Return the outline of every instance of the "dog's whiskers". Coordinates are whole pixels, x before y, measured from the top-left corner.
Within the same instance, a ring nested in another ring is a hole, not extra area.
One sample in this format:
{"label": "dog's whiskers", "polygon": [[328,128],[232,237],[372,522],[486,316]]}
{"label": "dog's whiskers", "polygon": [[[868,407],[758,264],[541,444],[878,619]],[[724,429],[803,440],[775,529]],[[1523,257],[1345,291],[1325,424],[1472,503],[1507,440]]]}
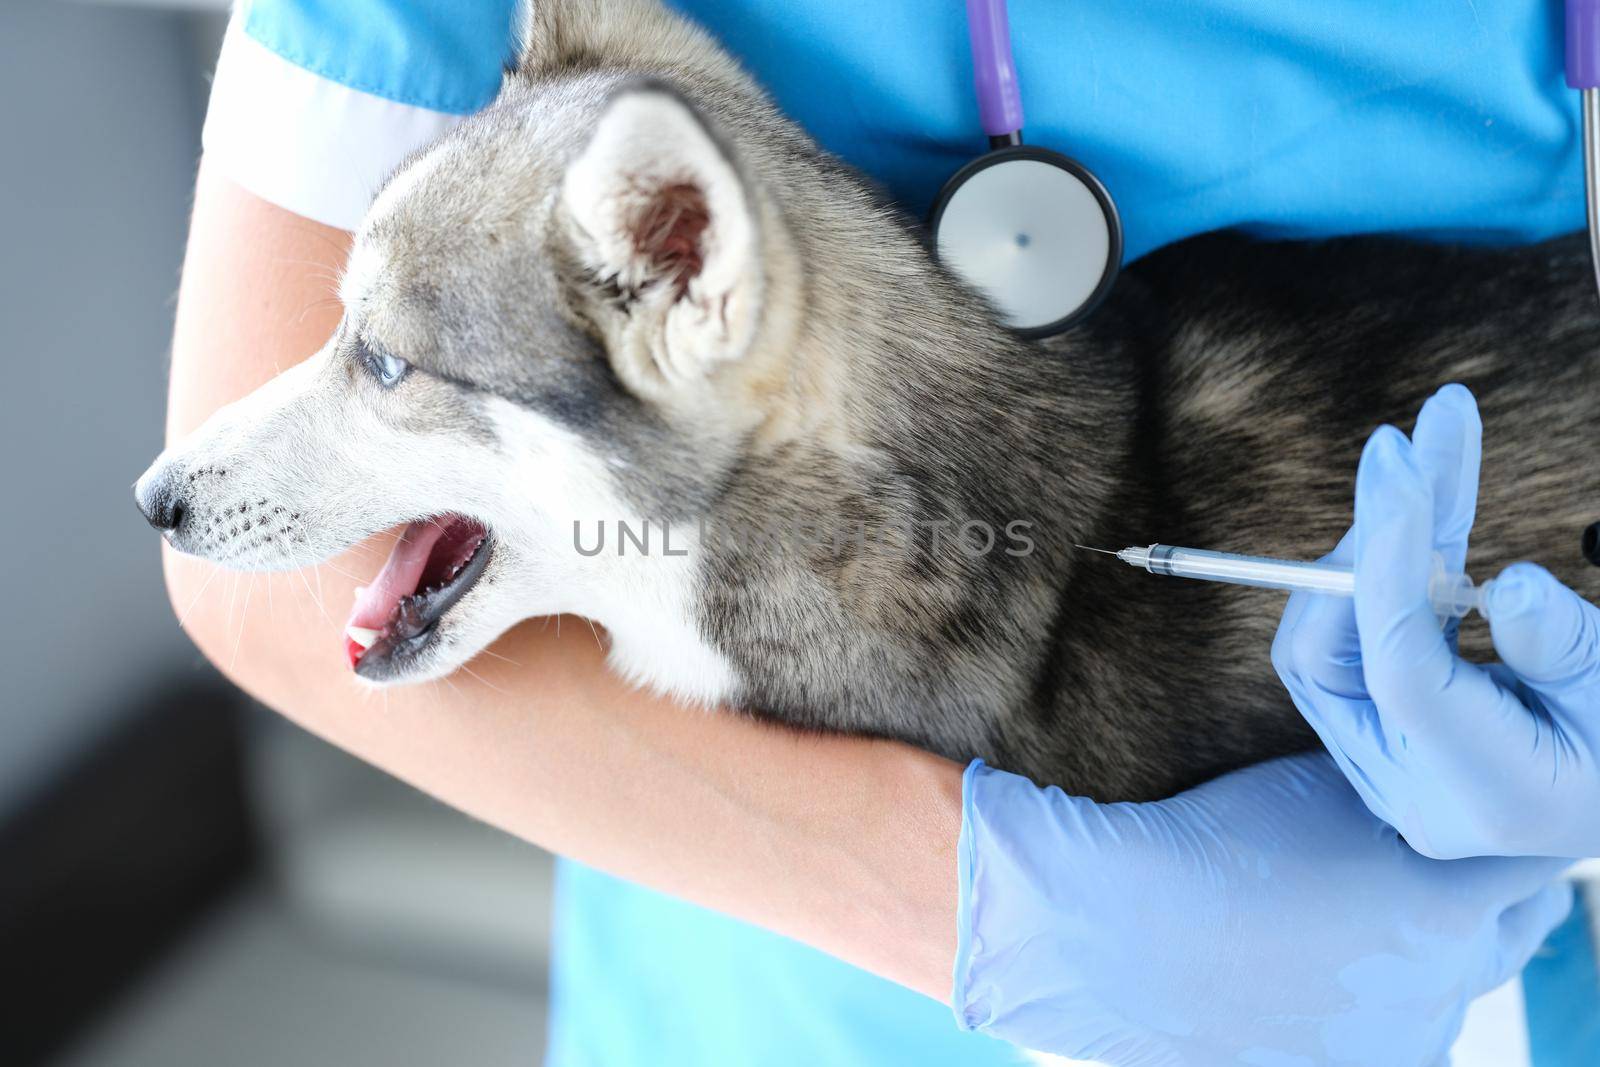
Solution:
{"label": "dog's whiskers", "polygon": [[327,624],[331,627],[336,625],[327,612],[320,593],[320,575],[318,584],[319,590],[314,593],[310,582],[305,575],[305,568],[294,571],[298,575],[307,592],[308,596],[312,601]]}
{"label": "dog's whiskers", "polygon": [[225,618],[227,626],[231,627],[234,608],[237,602],[237,592],[240,579],[240,571],[230,571],[230,593]]}
{"label": "dog's whiskers", "polygon": [[325,262],[278,255],[273,262],[288,265],[301,266],[313,268],[304,275],[309,279],[328,283],[333,291],[328,298],[338,303],[337,290],[341,280],[334,267]]}
{"label": "dog's whiskers", "polygon": [[341,568],[329,561],[324,561],[319,567],[327,567],[335,573],[359,584],[365,584],[366,580]]}
{"label": "dog's whiskers", "polygon": [[295,321],[296,326],[301,324],[310,313],[331,306],[340,306],[341,302],[335,297],[328,297],[309,303],[304,307]]}
{"label": "dog's whiskers", "polygon": [[239,626],[230,660],[229,670],[232,670],[236,662],[248,618],[248,609],[256,575],[251,574],[241,611]]}
{"label": "dog's whiskers", "polygon": [[497,659],[516,667],[521,667],[521,663],[513,658],[506,656],[495,651],[491,648],[485,648],[481,650],[481,654]]}
{"label": "dog's whiskers", "polygon": [[468,664],[463,663],[460,669],[464,671],[478,681],[492,690],[503,695],[509,695],[506,691],[490,682],[471,668]]}
{"label": "dog's whiskers", "polygon": [[213,564],[207,577],[179,618],[178,623],[180,630],[184,630],[190,615],[211,583],[222,568]]}
{"label": "dog's whiskers", "polygon": [[374,554],[374,549],[360,547],[348,550],[344,555],[349,556],[353,555],[358,562],[366,564],[378,561],[378,557]]}

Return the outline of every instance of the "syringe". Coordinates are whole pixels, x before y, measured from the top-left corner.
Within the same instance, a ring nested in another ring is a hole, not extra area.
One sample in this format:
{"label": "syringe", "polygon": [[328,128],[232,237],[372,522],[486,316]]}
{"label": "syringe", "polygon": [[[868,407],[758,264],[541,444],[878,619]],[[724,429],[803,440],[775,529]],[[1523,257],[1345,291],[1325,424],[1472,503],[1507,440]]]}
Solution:
{"label": "syringe", "polygon": [[[1115,556],[1124,562],[1154,574],[1284,590],[1352,597],[1355,591],[1355,576],[1352,568],[1331,564],[1293,561],[1171,546],[1157,543],[1146,547],[1129,547],[1116,552],[1080,545],[1076,547]],[[1466,573],[1447,573],[1442,558],[1435,554],[1434,569],[1428,592],[1431,605],[1440,619],[1463,618],[1476,609],[1482,614],[1483,597],[1491,582],[1477,588]]]}

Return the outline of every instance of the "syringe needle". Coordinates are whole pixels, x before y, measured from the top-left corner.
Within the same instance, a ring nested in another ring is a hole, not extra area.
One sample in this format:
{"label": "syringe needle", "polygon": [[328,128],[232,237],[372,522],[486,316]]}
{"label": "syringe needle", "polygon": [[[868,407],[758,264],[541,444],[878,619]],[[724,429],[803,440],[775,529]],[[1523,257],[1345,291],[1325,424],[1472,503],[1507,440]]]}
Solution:
{"label": "syringe needle", "polygon": [[1073,543],[1073,547],[1092,552],[1111,555],[1117,555],[1116,551]]}

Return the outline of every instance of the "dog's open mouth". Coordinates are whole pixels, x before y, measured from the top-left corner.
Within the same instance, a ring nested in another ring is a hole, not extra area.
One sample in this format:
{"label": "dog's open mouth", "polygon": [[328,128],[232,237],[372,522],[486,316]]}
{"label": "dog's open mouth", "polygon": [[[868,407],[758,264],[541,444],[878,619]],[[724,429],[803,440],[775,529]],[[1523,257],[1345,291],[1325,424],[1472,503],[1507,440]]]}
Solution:
{"label": "dog's open mouth", "polygon": [[459,515],[445,515],[407,526],[380,572],[370,585],[359,590],[345,632],[346,652],[353,670],[364,677],[381,678],[417,653],[432,639],[438,620],[455,605],[483,574],[494,544],[486,528],[478,521]]}

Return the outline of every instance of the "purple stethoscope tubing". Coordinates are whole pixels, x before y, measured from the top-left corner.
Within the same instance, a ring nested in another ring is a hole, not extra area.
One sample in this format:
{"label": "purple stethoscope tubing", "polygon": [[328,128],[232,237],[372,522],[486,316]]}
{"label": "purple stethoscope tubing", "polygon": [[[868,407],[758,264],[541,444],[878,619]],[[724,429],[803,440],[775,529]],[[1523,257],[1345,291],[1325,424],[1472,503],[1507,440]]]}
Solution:
{"label": "purple stethoscope tubing", "polygon": [[1006,0],[966,0],[967,19],[974,70],[974,78],[983,130],[990,137],[992,146],[1018,142],[1024,122],[1018,79],[1012,53]]}
{"label": "purple stethoscope tubing", "polygon": [[1566,0],[1566,36],[1565,59],[1567,85],[1573,89],[1584,90],[1600,88],[1600,0]]}
{"label": "purple stethoscope tubing", "polygon": [[[993,149],[1020,145],[1023,115],[1018,79],[1011,48],[1006,0],[965,0],[980,119]],[[1565,69],[1567,85],[1580,92],[1587,228],[1597,293],[1600,293],[1600,0],[1565,0]],[[1105,201],[1115,219],[1115,210],[1108,197]]]}
{"label": "purple stethoscope tubing", "polygon": [[1580,92],[1582,104],[1582,133],[1588,234],[1597,290],[1600,294],[1600,0],[1567,0],[1565,11],[1565,63],[1567,84]]}
{"label": "purple stethoscope tubing", "polygon": [[[1116,207],[1104,185],[1083,165],[1050,149],[1022,144],[1024,117],[1005,0],[966,0],[967,23],[981,124],[991,151],[968,162],[947,181],[932,205],[929,222],[936,255],[944,256],[941,225],[965,184],[993,167],[1005,167],[1015,174],[1015,164],[1046,165],[1055,175],[1067,175],[1096,207],[1098,223],[1104,226],[1105,261],[1099,269],[1098,282],[1084,296],[1070,296],[1083,281],[1081,273],[1063,282],[1064,303],[1054,309],[1050,321],[1013,321],[1009,323],[1022,337],[1037,338],[1059,332],[1091,312],[1108,294],[1120,269],[1123,233]],[[1020,246],[1055,255],[1082,256],[1069,245],[1029,246],[1027,230],[1015,238]],[[1017,263],[1019,270],[1038,272],[1052,269],[1048,254]],[[1075,207],[1055,211],[1052,221],[1060,223],[1062,211],[1083,212],[1084,197],[1072,197]],[[960,256],[949,264],[961,270]],[[1038,189],[1038,178],[1027,179]]]}

